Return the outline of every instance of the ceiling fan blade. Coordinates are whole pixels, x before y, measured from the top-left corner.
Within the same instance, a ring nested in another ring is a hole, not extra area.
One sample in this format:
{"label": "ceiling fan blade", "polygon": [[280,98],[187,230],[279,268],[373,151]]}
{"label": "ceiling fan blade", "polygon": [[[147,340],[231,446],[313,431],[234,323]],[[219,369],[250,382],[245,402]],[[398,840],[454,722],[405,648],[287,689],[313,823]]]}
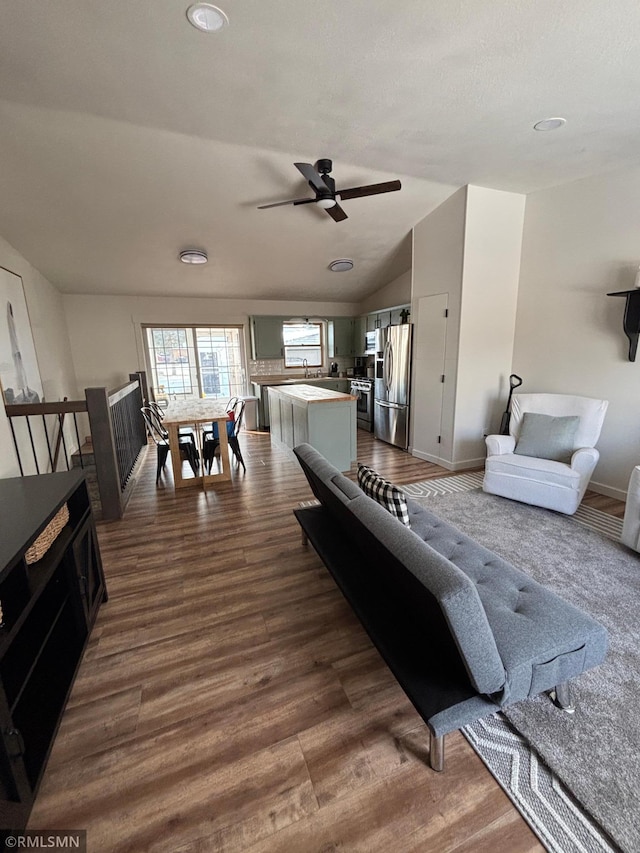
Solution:
{"label": "ceiling fan blade", "polygon": [[313,198],[306,198],[302,199],[297,199],[285,201],[258,206],[257,209],[266,209],[290,204],[295,205],[299,204],[315,202],[317,200]]}
{"label": "ceiling fan blade", "polygon": [[384,193],[400,190],[402,185],[399,179],[387,182],[375,184],[341,190],[337,190],[337,194],[344,200]]}
{"label": "ceiling fan blade", "polygon": [[329,208],[325,208],[326,212],[337,222],[343,221],[348,218],[348,217],[344,210],[336,203],[335,205]]}
{"label": "ceiling fan blade", "polygon": [[321,191],[326,192],[328,188],[327,185],[320,175],[311,164],[305,163],[294,163],[294,164],[313,188]]}

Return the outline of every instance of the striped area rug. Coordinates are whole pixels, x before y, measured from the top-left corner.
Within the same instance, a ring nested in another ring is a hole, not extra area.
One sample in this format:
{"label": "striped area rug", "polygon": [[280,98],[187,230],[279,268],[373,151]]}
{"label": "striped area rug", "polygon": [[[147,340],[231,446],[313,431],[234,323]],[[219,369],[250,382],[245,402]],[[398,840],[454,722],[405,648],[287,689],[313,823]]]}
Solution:
{"label": "striped area rug", "polygon": [[[617,853],[618,849],[589,814],[585,812],[566,787],[542,761],[524,738],[498,713],[466,727],[461,731],[548,851],[552,853]],[[483,472],[475,472],[419,482],[401,487],[406,494],[412,497],[429,497],[479,489],[482,485]],[[623,521],[589,507],[580,507],[572,520],[614,540],[619,541]]]}

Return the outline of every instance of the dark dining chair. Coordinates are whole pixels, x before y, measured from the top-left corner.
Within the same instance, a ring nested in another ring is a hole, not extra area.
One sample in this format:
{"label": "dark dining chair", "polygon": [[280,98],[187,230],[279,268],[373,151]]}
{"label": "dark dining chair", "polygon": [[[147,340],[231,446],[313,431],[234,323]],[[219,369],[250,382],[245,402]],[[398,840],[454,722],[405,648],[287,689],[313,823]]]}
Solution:
{"label": "dark dining chair", "polygon": [[[228,413],[233,416],[225,423],[228,443],[238,463],[246,470],[239,442],[238,435],[242,425],[245,405],[245,401],[238,398],[231,398],[236,401],[231,409],[227,408]],[[211,430],[205,433],[203,448],[203,464],[208,468],[206,472],[210,474],[216,451],[220,445],[218,428],[219,424],[214,422]]]}
{"label": "dark dining chair", "polygon": [[[159,481],[162,472],[165,468],[170,449],[168,432],[163,427],[152,408],[144,405],[141,410],[148,432],[156,446],[157,454],[156,486]],[[188,461],[195,476],[197,476],[199,464],[197,450],[191,437],[179,435],[179,446],[181,458]]]}
{"label": "dark dining chair", "polygon": [[[156,417],[161,426],[165,416],[165,412],[161,406],[155,401],[147,400],[147,407],[151,408]],[[193,429],[186,427],[179,427],[178,432],[180,436],[186,436],[190,438],[194,445],[195,449],[195,456],[199,461],[199,454],[197,448],[195,435]]]}

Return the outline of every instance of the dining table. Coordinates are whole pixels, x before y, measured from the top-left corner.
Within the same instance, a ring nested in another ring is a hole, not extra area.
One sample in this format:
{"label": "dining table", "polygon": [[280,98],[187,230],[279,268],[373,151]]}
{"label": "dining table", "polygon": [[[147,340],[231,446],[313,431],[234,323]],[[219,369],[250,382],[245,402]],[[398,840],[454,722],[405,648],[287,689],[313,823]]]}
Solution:
{"label": "dining table", "polygon": [[[219,482],[230,481],[231,471],[226,423],[228,419],[227,399],[201,399],[172,400],[164,412],[163,424],[168,434],[175,489],[195,486],[205,486]],[[200,463],[199,473],[184,479],[182,475],[182,460],[180,455],[179,430],[185,427],[192,428],[199,453]],[[217,421],[220,446],[220,456],[222,464],[222,472],[206,474],[203,458],[203,425],[211,425]]]}

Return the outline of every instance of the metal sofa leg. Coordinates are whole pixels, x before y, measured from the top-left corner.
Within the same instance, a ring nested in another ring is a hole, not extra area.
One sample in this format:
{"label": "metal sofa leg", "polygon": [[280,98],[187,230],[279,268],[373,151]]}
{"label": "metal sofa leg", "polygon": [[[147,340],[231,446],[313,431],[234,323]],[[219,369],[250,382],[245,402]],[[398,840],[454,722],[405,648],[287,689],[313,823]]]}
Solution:
{"label": "metal sofa leg", "polygon": [[439,736],[435,736],[433,732],[430,732],[430,766],[434,771],[441,772],[444,770],[444,757],[445,753],[444,744],[444,735]]}
{"label": "metal sofa leg", "polygon": [[567,713],[575,713],[575,707],[572,703],[571,696],[571,686],[569,681],[557,685],[550,695],[556,706]]}

